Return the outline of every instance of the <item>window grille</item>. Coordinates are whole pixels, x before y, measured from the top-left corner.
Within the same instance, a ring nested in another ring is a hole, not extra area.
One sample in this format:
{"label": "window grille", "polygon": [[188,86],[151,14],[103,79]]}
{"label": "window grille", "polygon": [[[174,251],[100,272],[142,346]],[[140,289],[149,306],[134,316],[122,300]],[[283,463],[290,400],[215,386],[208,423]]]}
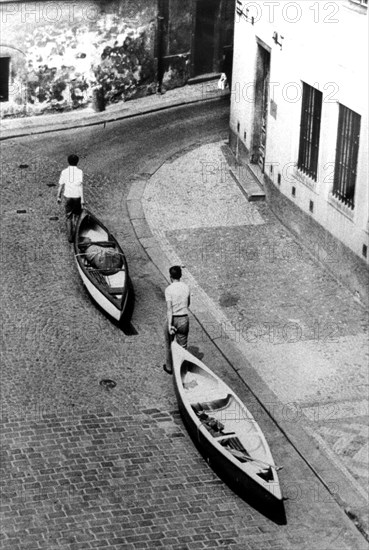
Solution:
{"label": "window grille", "polygon": [[322,93],[316,89],[303,82],[302,106],[301,115],[300,138],[299,148],[298,167],[300,170],[316,181],[317,179],[318,162],[320,131],[322,103]]}
{"label": "window grille", "polygon": [[346,205],[353,209],[354,205],[355,186],[356,182],[359,145],[361,120],[361,116],[343,105],[339,104],[339,116],[337,138],[335,166],[333,189],[333,195]]}

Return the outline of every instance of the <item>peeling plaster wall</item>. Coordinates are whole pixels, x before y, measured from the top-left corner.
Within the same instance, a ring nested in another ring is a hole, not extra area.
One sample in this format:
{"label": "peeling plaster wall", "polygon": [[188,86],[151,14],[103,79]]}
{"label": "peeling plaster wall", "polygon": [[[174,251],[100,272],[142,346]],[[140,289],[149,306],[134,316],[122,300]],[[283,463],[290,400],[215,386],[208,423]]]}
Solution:
{"label": "peeling plaster wall", "polygon": [[73,3],[64,0],[57,2],[1,2],[1,32],[0,57],[10,57],[10,74],[9,101],[1,103],[1,116],[30,115],[53,111],[69,110],[85,106],[91,102],[93,90],[97,85],[102,87],[106,102],[114,102],[152,93],[155,89],[156,60],[154,55],[156,26],[156,2],[149,0],[113,0]]}

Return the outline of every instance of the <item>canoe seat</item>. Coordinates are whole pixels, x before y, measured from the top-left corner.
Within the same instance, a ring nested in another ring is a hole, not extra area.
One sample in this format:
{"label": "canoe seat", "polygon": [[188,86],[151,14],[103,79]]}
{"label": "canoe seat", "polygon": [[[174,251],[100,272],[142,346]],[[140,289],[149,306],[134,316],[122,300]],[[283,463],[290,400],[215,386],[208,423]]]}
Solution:
{"label": "canoe seat", "polygon": [[110,287],[108,290],[109,294],[116,295],[123,294],[124,292],[124,288],[122,287]]}
{"label": "canoe seat", "polygon": [[103,247],[115,247],[116,245],[116,243],[112,241],[89,241],[91,242],[80,241],[78,244],[79,248],[82,250],[86,249],[88,246],[93,245],[97,245]]}
{"label": "canoe seat", "polygon": [[226,397],[213,400],[209,402],[204,402],[193,405],[192,406],[194,409],[197,413],[197,409],[205,411],[216,411],[221,410],[228,407],[229,403],[232,398],[232,394],[228,394]]}
{"label": "canoe seat", "polygon": [[93,241],[91,244],[97,245],[103,247],[115,247],[116,245],[116,243],[112,241]]}

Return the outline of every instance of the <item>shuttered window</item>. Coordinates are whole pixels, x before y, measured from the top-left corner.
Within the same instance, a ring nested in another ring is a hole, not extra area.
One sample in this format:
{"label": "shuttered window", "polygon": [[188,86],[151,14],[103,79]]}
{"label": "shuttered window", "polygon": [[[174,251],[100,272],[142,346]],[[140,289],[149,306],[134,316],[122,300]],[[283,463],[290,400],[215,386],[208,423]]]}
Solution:
{"label": "shuttered window", "polygon": [[316,89],[303,82],[302,106],[301,115],[300,138],[299,148],[298,167],[300,170],[316,181],[317,179],[318,162],[320,131],[322,103],[322,93]]}
{"label": "shuttered window", "polygon": [[333,190],[333,195],[346,205],[353,209],[354,207],[354,202],[358,157],[360,134],[361,116],[339,103],[339,115],[337,139],[336,152],[335,168]]}

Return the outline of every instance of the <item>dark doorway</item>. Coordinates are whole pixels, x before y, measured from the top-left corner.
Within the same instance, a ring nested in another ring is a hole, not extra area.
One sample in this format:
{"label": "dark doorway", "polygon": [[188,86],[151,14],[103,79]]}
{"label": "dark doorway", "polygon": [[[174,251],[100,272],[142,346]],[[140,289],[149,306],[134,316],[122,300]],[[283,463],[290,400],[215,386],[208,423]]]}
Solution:
{"label": "dark doorway", "polygon": [[217,59],[215,59],[217,55],[216,46],[219,40],[219,29],[218,20],[220,16],[220,0],[197,0],[196,5],[196,19],[195,30],[194,53],[194,76],[214,72]]}
{"label": "dark doorway", "polygon": [[270,57],[270,52],[259,43],[257,51],[256,76],[255,83],[255,110],[253,136],[253,149],[252,162],[259,165],[264,174],[267,131],[268,110],[269,94]]}
{"label": "dark doorway", "polygon": [[9,101],[9,75],[10,57],[1,57],[0,60],[0,101]]}

